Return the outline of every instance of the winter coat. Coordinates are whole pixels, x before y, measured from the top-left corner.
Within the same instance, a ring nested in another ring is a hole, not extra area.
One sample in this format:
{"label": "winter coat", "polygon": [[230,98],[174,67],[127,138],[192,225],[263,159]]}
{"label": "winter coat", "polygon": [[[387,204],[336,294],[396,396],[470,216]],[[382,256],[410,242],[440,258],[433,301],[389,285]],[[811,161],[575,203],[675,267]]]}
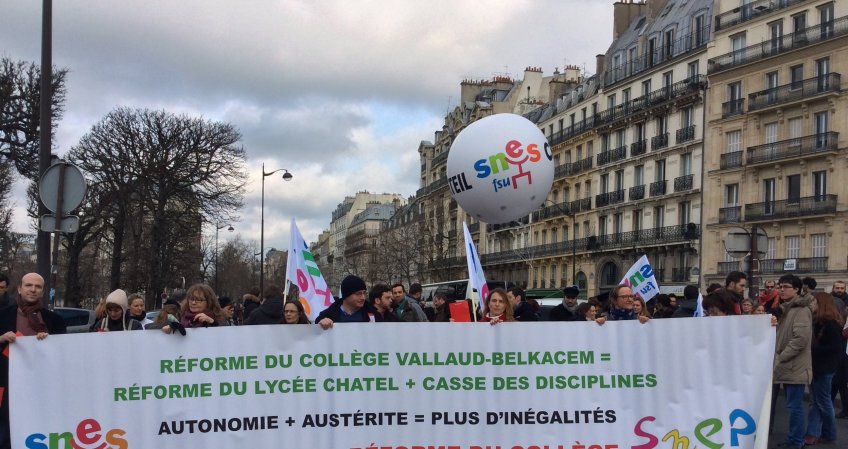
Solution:
{"label": "winter coat", "polygon": [[281,297],[269,297],[245,319],[244,325],[280,324],[283,322],[283,302]]}
{"label": "winter coat", "polygon": [[575,313],[571,311],[562,303],[556,306],[550,311],[548,321],[575,321]]}
{"label": "winter coat", "polygon": [[[343,302],[343,299],[337,300],[326,309],[319,314],[314,323],[318,323],[325,318],[330,318],[335,323],[342,322],[341,318],[342,314],[341,306]],[[377,311],[367,300],[361,310],[362,322],[372,322],[376,321],[376,317]]]}
{"label": "winter coat", "polygon": [[244,316],[243,314],[245,320],[259,307],[261,302],[259,298],[251,294],[246,294],[242,297],[244,309]]}
{"label": "winter coat", "polygon": [[778,323],[774,361],[773,382],[791,384],[809,384],[812,379],[812,358],[811,354],[812,324],[811,300],[806,297],[797,296],[791,300],[780,305],[782,314]]}
{"label": "winter coat", "polygon": [[697,299],[684,299],[679,302],[679,305],[672,315],[672,318],[682,318],[693,317],[697,307]]}
{"label": "winter coat", "polygon": [[522,300],[515,306],[514,313],[515,320],[524,322],[533,321],[539,321],[539,316],[532,308],[530,304],[526,301]]}
{"label": "winter coat", "polygon": [[843,344],[842,332],[842,328],[839,323],[833,320],[822,322],[814,323],[813,328],[813,337],[811,347],[813,376],[818,377],[822,375],[831,374],[835,373],[839,366],[842,356],[845,352]]}
{"label": "winter coat", "polygon": [[[401,321],[408,322],[427,322],[428,320],[424,312],[418,303],[416,299],[410,296],[406,296],[403,301],[405,301],[402,313],[398,315]],[[396,312],[401,309],[400,308],[396,308]]]}

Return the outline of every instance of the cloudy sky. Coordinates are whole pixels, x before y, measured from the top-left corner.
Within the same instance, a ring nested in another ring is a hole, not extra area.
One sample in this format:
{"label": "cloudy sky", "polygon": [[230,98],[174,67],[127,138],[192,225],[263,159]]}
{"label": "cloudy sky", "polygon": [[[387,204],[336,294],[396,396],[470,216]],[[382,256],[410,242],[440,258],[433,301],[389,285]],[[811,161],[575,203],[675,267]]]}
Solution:
{"label": "cloudy sky", "polygon": [[[66,152],[103,116],[118,106],[160,109],[234,123],[242,133],[250,177],[243,210],[232,234],[259,242],[260,222],[261,165],[268,169],[287,168],[295,177],[290,183],[276,177],[266,177],[265,216],[265,247],[287,248],[289,220],[295,216],[306,240],[314,240],[329,224],[331,211],[347,195],[360,191],[399,193],[409,197],[419,188],[418,142],[433,139],[433,132],[441,128],[446,108],[456,106],[462,79],[486,79],[504,73],[520,78],[526,66],[541,66],[546,76],[568,62],[593,71],[595,55],[606,51],[612,36],[612,0],[274,0],[144,0],[78,0],[53,2],[53,61],[56,66],[68,68],[66,112],[59,124],[56,144],[60,153]],[[41,2],[36,0],[1,0],[0,29],[0,57],[39,62],[40,55]],[[22,187],[16,188],[16,230],[28,231]]]}

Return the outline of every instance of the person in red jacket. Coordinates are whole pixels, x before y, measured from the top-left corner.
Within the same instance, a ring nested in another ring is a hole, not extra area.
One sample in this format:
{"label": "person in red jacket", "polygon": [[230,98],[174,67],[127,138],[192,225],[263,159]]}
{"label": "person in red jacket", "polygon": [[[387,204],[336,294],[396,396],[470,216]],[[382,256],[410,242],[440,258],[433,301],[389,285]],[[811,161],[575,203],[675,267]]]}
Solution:
{"label": "person in red jacket", "polygon": [[766,280],[764,283],[764,288],[758,296],[758,303],[765,308],[766,313],[771,313],[778,308],[779,302],[779,296],[777,290],[774,288],[776,283],[772,280]]}

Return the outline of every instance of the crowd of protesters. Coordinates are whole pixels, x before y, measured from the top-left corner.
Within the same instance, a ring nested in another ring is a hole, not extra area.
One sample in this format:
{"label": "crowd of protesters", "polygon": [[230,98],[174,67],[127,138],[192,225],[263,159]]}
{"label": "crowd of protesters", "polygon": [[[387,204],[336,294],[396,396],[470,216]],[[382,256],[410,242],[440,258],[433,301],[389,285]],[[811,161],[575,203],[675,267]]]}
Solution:
{"label": "crowd of protesters", "polygon": [[[612,321],[634,320],[646,324],[655,319],[690,317],[771,314],[777,334],[774,358],[772,414],[782,386],[789,415],[789,432],[783,446],[797,448],[836,441],[836,418],[848,418],[848,359],[845,349],[848,338],[848,299],[845,282],[837,281],[828,293],[818,289],[815,279],[785,275],[776,280],[765,280],[763,291],[754,299],[744,297],[748,281],[744,273],[734,272],[727,276],[725,285],[711,284],[703,296],[694,284],[684,287],[682,299],[672,295],[658,294],[646,302],[627,285],[616,286],[611,292],[579,301],[580,291],[575,285],[563,288],[563,301],[545,314],[547,321],[593,321],[599,325]],[[238,303],[227,297],[219,297],[207,284],[195,284],[186,290],[173,292],[152,321],[146,317],[143,296],[118,289],[110,293],[98,306],[91,332],[109,332],[146,329],[185,335],[188,328],[240,325],[311,324],[302,303],[297,300],[286,300],[286,294],[279,286],[271,285],[262,292],[256,289],[244,295]],[[341,296],[317,316],[314,323],[328,330],[336,323],[363,322],[435,322],[476,321],[493,325],[516,321],[541,321],[540,306],[519,287],[491,290],[478,309],[469,298],[454,304],[438,291],[429,298],[423,298],[421,284],[411,284],[408,294],[403,284],[376,284],[369,288],[361,278],[352,275],[345,278],[340,285]],[[22,277],[16,298],[8,294],[9,279],[0,273],[0,345],[12,344],[19,336],[35,336],[40,340],[66,331],[65,323],[57,314],[43,307],[43,279],[35,272]],[[3,394],[0,410],[0,449],[8,447],[8,358],[0,356],[0,384]],[[809,394],[809,409],[805,415],[803,401],[806,390]],[[834,402],[838,394],[843,409],[836,414]],[[452,310],[462,312],[462,318],[452,315]]]}

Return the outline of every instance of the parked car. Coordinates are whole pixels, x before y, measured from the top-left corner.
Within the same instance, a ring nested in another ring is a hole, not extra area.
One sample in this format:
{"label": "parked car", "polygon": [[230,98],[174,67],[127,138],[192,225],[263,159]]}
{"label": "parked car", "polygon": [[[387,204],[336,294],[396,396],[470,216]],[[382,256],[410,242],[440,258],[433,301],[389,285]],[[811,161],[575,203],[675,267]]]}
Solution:
{"label": "parked car", "polygon": [[62,317],[66,325],[68,333],[86,333],[90,331],[90,327],[95,323],[96,319],[95,312],[91,310],[76,308],[56,307],[53,311]]}

